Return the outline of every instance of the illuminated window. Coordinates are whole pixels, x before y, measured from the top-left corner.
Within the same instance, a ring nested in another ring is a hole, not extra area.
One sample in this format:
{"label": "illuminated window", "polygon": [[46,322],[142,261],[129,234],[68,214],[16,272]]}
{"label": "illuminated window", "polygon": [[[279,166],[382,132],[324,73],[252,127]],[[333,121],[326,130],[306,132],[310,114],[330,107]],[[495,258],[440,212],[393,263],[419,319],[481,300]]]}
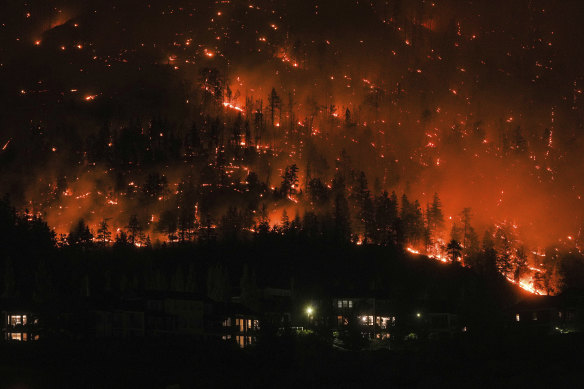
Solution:
{"label": "illuminated window", "polygon": [[379,324],[380,328],[385,329],[390,325],[391,319],[390,317],[378,317],[376,320],[378,326]]}
{"label": "illuminated window", "polygon": [[23,340],[22,339],[22,334],[20,333],[10,333],[9,335],[9,339],[19,341]]}
{"label": "illuminated window", "polygon": [[515,317],[516,322],[519,322],[520,320],[520,314],[516,314]]}
{"label": "illuminated window", "polygon": [[25,315],[10,315],[9,318],[8,323],[13,326],[20,325],[26,325],[27,321],[27,316]]}
{"label": "illuminated window", "polygon": [[351,308],[353,307],[353,302],[354,301],[350,300],[348,302],[348,307]]}
{"label": "illuminated window", "polygon": [[227,318],[227,319],[223,321],[223,327],[230,327],[231,325],[231,318]]}
{"label": "illuminated window", "polygon": [[245,337],[243,336],[236,336],[236,341],[238,345],[242,348],[245,346]]}
{"label": "illuminated window", "polygon": [[342,304],[342,300],[338,300],[337,303],[338,308],[342,308],[343,307]]}

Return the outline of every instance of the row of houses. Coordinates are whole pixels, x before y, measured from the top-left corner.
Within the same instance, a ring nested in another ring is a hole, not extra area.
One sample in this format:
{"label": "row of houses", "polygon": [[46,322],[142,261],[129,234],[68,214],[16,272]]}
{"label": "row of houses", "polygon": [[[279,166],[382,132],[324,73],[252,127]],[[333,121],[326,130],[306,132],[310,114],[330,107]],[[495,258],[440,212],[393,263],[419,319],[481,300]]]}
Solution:
{"label": "row of houses", "polygon": [[[15,301],[1,301],[3,316],[3,337],[5,341],[28,342],[46,338],[92,338],[181,337],[191,339],[220,339],[245,347],[256,343],[260,331],[270,328],[278,333],[286,329],[332,331],[338,345],[342,346],[344,337],[356,336],[383,346],[396,337],[448,338],[467,331],[468,327],[464,318],[445,302],[427,301],[405,308],[396,300],[382,296],[362,295],[337,296],[317,299],[295,297],[290,289],[264,288],[259,294],[252,308],[238,296],[227,302],[218,302],[201,295],[175,292],[150,292],[135,296],[90,298],[73,303],[49,306],[36,306]],[[569,291],[559,296],[541,296],[527,299],[509,308],[507,326],[524,332],[550,333],[580,332],[584,324],[584,292]]]}
{"label": "row of houses", "polygon": [[[269,328],[280,334],[286,329],[307,330],[331,329],[338,337],[350,328],[355,329],[363,339],[389,339],[400,321],[404,322],[404,316],[397,314],[394,301],[370,296],[352,296],[313,300],[295,298],[290,289],[267,288],[260,291],[260,295],[252,310],[239,296],[228,302],[218,302],[197,294],[172,292],[149,292],[138,296],[90,298],[58,306],[36,306],[19,302],[0,302],[3,306],[3,338],[7,341],[34,341],[43,338],[124,338],[147,337],[183,337],[191,339],[220,339],[233,342],[243,347],[254,344],[261,329]],[[445,312],[424,312],[424,316],[418,311],[411,316],[419,323],[430,324],[431,331],[451,334],[459,330],[456,314]]]}

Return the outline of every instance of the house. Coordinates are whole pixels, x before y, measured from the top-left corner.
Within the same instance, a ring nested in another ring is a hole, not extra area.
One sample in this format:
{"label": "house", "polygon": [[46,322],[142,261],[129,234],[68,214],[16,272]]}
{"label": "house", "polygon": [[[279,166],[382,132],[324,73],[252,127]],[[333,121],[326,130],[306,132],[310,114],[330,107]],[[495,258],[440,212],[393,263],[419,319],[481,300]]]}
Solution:
{"label": "house", "polygon": [[395,326],[396,320],[395,312],[392,309],[392,303],[390,300],[373,297],[336,297],[332,299],[332,316],[333,320],[332,327],[339,331],[344,331],[354,320],[359,325],[362,336],[367,339],[389,339],[391,330]]}
{"label": "house", "polygon": [[34,313],[29,310],[8,310],[2,312],[3,320],[3,324],[2,328],[4,340],[9,341],[25,342],[38,340],[40,336],[39,333],[39,319]]}
{"label": "house", "polygon": [[410,306],[410,313],[402,315],[403,328],[409,332],[426,339],[433,340],[449,338],[467,331],[467,327],[463,318],[458,311],[456,304],[449,300],[435,299],[424,299]]}
{"label": "house", "polygon": [[181,337],[187,339],[221,339],[234,342],[241,347],[246,347],[256,342],[257,334],[259,327],[259,316],[249,309],[240,304],[217,302],[196,294],[183,292],[151,291],[134,296],[123,298],[113,304],[110,302],[92,311],[94,320],[94,332],[97,337],[111,337],[124,338],[141,336],[154,338],[167,337]]}
{"label": "house", "polygon": [[466,331],[466,327],[461,325],[459,315],[451,312],[430,312],[426,315],[427,319],[427,325],[428,337],[432,339],[448,337],[452,336],[458,333]]}
{"label": "house", "polygon": [[204,337],[209,335],[208,329],[213,327],[211,314],[212,310],[212,302],[205,297],[193,293],[175,292],[148,292],[143,297],[146,321],[145,328],[147,336],[171,336]]}
{"label": "house", "polygon": [[140,302],[136,300],[121,300],[116,302],[108,301],[92,302],[92,306],[89,310],[90,335],[100,338],[104,337],[127,338],[145,336],[145,313]]}
{"label": "house", "polygon": [[513,329],[536,334],[566,333],[579,332],[584,328],[584,290],[570,289],[557,296],[530,296],[512,307],[510,310],[510,322]]}
{"label": "house", "polygon": [[261,290],[260,289],[259,310],[261,313],[261,319],[263,323],[272,325],[276,328],[285,328],[290,326],[292,321],[292,290],[288,288],[281,288],[267,287]]}
{"label": "house", "polygon": [[162,337],[181,336],[195,338],[213,336],[213,330],[211,301],[197,294],[178,292],[166,292],[150,291],[142,294],[118,299],[113,301],[105,299],[98,302],[89,302],[92,334],[98,337],[114,337],[123,338],[144,336],[149,337]]}
{"label": "house", "polygon": [[247,347],[256,343],[258,332],[260,328],[259,315],[240,304],[236,303],[219,303],[215,305],[215,317],[219,319],[221,323],[221,327],[219,333],[222,340],[234,342],[242,348]]}
{"label": "house", "polygon": [[564,318],[564,310],[558,296],[530,296],[530,298],[525,299],[512,308],[512,328],[532,333],[545,334],[554,332],[555,328],[559,328]]}
{"label": "house", "polygon": [[39,340],[41,336],[40,312],[39,307],[29,301],[23,301],[19,299],[2,299],[0,302],[0,307],[2,319],[2,337],[4,341],[13,342],[27,342]]}

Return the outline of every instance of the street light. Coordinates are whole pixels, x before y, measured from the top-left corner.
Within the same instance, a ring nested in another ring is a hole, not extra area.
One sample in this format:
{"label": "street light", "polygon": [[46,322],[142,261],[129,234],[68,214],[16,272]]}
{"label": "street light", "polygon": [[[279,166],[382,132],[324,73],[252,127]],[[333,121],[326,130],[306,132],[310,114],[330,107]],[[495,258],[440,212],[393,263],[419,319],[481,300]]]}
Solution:
{"label": "street light", "polygon": [[314,312],[314,309],[311,305],[307,306],[305,311],[307,316],[307,327],[310,326],[310,321],[311,323],[312,316]]}

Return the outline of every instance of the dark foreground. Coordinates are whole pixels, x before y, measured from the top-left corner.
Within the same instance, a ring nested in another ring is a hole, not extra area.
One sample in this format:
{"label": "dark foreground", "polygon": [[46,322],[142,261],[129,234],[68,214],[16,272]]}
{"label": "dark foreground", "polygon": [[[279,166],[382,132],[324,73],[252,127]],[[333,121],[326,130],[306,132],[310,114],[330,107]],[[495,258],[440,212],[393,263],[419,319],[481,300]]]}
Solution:
{"label": "dark foreground", "polygon": [[577,385],[584,379],[584,359],[581,354],[584,338],[579,335],[566,335],[558,337],[519,339],[513,337],[485,337],[440,343],[411,345],[400,350],[359,351],[355,352],[336,350],[315,338],[278,339],[244,350],[221,343],[180,343],[176,341],[107,341],[59,344],[5,344],[0,347],[0,375],[3,388],[134,388],[279,387],[362,387],[367,384],[382,387],[561,387]]}

